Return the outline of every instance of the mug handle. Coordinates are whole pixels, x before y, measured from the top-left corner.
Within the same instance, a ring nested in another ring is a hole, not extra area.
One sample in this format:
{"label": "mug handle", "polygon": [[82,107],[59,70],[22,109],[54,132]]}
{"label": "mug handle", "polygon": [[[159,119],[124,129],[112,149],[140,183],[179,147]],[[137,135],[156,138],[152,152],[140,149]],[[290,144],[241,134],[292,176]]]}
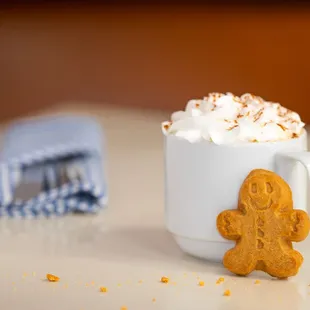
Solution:
{"label": "mug handle", "polygon": [[[298,192],[298,188],[301,184],[294,184],[293,175],[294,168],[298,162],[301,163],[306,170],[308,179],[308,182],[310,182],[310,152],[304,151],[302,152],[296,152],[278,153],[276,156],[276,172],[282,177],[283,177],[290,186],[292,190],[293,194]],[[305,208],[303,208],[306,212],[307,208],[308,190],[306,190],[307,193],[306,204]]]}

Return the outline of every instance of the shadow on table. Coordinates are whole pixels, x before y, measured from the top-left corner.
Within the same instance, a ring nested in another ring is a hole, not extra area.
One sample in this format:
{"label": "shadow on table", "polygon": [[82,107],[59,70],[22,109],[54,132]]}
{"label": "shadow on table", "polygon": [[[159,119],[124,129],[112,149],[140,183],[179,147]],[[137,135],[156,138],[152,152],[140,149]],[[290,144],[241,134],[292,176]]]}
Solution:
{"label": "shadow on table", "polygon": [[[135,259],[144,260],[147,262],[159,261],[163,264],[172,265],[177,262],[179,268],[180,264],[191,267],[191,271],[200,271],[207,270],[210,264],[206,264],[206,261],[200,260],[185,254],[177,246],[170,233],[163,228],[148,228],[130,228],[117,230],[102,234],[100,245],[102,247],[101,252],[104,259],[109,259],[130,260],[130,263],[134,263]],[[218,264],[212,264],[213,268],[218,266],[219,270],[223,268]]]}
{"label": "shadow on table", "polygon": [[22,249],[24,254],[33,256],[42,253],[49,256],[99,259],[104,261],[123,262],[130,262],[131,265],[144,263],[146,265],[155,261],[160,262],[161,266],[172,269],[175,265],[179,270],[180,266],[197,272],[209,271],[218,274],[225,274],[226,273],[220,264],[207,263],[204,261],[184,254],[177,246],[170,233],[166,231],[164,227],[124,227],[109,229],[102,221],[98,221],[96,217],[90,216],[82,217],[42,220],[38,221],[6,220],[0,221],[0,245],[12,252],[20,253]]}
{"label": "shadow on table", "polygon": [[[86,258],[125,263],[130,262],[131,265],[144,263],[146,265],[155,261],[160,263],[161,267],[189,270],[195,272],[207,272],[218,275],[230,275],[221,264],[212,263],[199,259],[187,255],[180,250],[170,233],[166,231],[164,227],[151,227],[143,226],[137,227],[133,226],[109,228],[101,218],[96,216],[75,216],[65,217],[61,219],[21,220],[6,220],[4,219],[0,221],[0,246],[13,254],[23,252],[23,255],[35,256],[40,254],[58,257],[63,257]],[[309,259],[309,243],[302,244],[302,248],[296,247],[303,253],[305,261]],[[255,273],[250,276],[260,279],[271,278],[263,273]],[[310,272],[308,265],[303,265],[303,272]]]}

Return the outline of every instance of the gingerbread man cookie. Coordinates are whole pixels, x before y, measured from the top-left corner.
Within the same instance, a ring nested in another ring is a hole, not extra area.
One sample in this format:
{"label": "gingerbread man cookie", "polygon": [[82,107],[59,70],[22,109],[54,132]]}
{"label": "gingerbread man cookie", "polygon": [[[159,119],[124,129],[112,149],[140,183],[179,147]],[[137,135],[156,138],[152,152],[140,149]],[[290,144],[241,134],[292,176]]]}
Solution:
{"label": "gingerbread man cookie", "polygon": [[241,187],[239,194],[238,210],[226,210],[219,214],[217,220],[217,227],[220,233],[224,238],[236,241],[236,246],[232,249],[226,252],[223,259],[223,263],[226,268],[237,275],[247,275],[254,270],[261,270],[275,277],[281,278],[285,278],[296,275],[303,261],[302,255],[292,248],[292,241],[297,242],[304,240],[308,235],[310,227],[310,223],[309,218],[306,212],[293,209],[292,193],[287,183],[278,175],[270,171],[259,169],[252,171],[248,176]]}

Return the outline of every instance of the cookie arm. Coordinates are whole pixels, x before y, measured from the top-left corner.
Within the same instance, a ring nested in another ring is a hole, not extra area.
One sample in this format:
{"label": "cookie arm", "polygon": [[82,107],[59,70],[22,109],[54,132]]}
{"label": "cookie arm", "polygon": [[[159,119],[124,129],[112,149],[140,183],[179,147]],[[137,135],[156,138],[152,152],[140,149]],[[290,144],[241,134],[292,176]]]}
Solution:
{"label": "cookie arm", "polygon": [[219,232],[222,236],[223,237],[229,240],[237,240],[240,238],[241,234],[241,216],[240,211],[236,210],[226,210],[228,211],[224,211],[218,215],[217,220],[217,228]]}
{"label": "cookie arm", "polygon": [[310,223],[308,215],[305,211],[299,210],[295,210],[291,213],[290,217],[289,228],[289,236],[291,241],[298,242],[304,240],[308,236],[310,227]]}

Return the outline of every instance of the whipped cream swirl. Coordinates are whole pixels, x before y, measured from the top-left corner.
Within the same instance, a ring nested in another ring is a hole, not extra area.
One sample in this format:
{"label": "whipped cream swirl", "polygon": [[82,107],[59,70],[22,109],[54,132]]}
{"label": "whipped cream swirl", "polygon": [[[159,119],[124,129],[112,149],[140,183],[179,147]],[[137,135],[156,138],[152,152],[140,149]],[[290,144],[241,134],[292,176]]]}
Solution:
{"label": "whipped cream swirl", "polygon": [[198,142],[204,140],[211,141],[217,145],[245,142],[271,142],[285,140],[299,137],[302,133],[305,125],[301,120],[298,114],[283,107],[278,103],[263,100],[262,98],[251,94],[245,94],[240,97],[234,95],[230,93],[225,94],[219,93],[211,93],[201,100],[190,100],[187,104],[185,111],[180,111],[176,112],[171,115],[171,121],[162,122],[162,130],[165,135],[174,135],[192,142]]}

